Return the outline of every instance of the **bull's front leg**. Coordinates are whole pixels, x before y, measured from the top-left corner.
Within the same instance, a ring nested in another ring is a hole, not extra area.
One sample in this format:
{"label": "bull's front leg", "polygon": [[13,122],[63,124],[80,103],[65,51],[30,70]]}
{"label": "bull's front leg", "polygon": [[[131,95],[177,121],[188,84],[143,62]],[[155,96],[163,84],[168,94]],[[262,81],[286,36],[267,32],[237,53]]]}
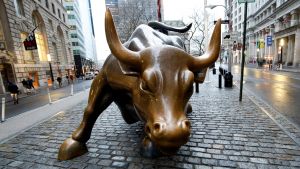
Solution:
{"label": "bull's front leg", "polygon": [[91,87],[89,95],[88,104],[84,112],[83,118],[79,127],[73,132],[72,136],[64,141],[59,150],[58,157],[59,160],[68,160],[78,156],[82,155],[88,151],[86,145],[86,143],[89,139],[91,135],[92,129],[96,121],[99,116],[112,102],[112,93],[110,88],[107,84],[105,77],[101,71],[98,76],[94,80]]}

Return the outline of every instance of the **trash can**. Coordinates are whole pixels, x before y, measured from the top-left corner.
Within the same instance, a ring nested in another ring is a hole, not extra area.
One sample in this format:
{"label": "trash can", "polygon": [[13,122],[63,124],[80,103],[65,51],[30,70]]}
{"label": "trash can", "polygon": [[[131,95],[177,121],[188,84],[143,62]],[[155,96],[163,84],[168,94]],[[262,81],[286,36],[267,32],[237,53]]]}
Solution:
{"label": "trash can", "polygon": [[232,87],[233,85],[233,77],[231,73],[232,72],[226,72],[224,76],[224,86],[227,87]]}

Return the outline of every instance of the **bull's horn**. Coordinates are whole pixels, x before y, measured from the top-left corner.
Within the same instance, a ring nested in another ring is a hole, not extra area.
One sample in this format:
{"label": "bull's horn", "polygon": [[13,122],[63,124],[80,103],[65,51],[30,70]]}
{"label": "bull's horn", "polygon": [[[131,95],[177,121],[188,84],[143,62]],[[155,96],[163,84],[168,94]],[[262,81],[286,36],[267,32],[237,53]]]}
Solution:
{"label": "bull's horn", "polygon": [[105,29],[107,42],[112,53],[119,61],[127,65],[133,66],[134,67],[138,69],[140,67],[141,63],[140,57],[139,53],[131,51],[123,46],[120,41],[116,31],[112,16],[112,15],[109,9],[107,8],[105,15]]}
{"label": "bull's horn", "polygon": [[198,57],[193,57],[193,58],[189,64],[189,69],[194,72],[199,71],[200,69],[208,67],[212,65],[218,58],[220,49],[221,41],[221,19],[219,19],[216,24],[207,50],[202,56]]}
{"label": "bull's horn", "polygon": [[154,29],[159,29],[157,30],[162,29],[164,30],[176,32],[183,33],[187,32],[192,26],[192,23],[191,23],[188,25],[184,27],[172,27],[161,22],[153,21],[152,21],[148,23],[148,27],[149,26]]}

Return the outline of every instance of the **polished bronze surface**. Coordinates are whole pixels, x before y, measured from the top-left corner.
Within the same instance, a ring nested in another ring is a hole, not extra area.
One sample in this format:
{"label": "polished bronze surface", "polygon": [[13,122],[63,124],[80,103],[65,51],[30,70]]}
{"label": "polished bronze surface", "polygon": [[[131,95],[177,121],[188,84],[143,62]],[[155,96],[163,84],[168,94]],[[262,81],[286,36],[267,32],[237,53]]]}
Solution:
{"label": "polished bronze surface", "polygon": [[220,45],[221,24],[219,19],[216,25],[207,51],[202,57],[195,57],[190,55],[184,51],[184,43],[179,37],[169,36],[154,30],[150,27],[146,25],[140,25],[133,33],[131,37],[125,44],[121,44],[115,28],[111,13],[107,9],[105,17],[105,28],[107,41],[112,53],[107,59],[102,69],[93,82],[89,94],[88,104],[84,112],[83,118],[79,127],[73,132],[72,137],[67,139],[61,146],[58,157],[59,160],[66,160],[80,155],[86,152],[85,143],[89,140],[94,123],[100,114],[113,102],[117,104],[125,121],[130,124],[142,120],[145,124],[145,130],[146,136],[143,141],[141,150],[143,155],[151,157],[159,155],[170,155],[175,154],[180,147],[188,141],[190,134],[191,124],[185,115],[193,110],[188,102],[193,92],[194,74],[208,67],[216,61],[219,55]]}

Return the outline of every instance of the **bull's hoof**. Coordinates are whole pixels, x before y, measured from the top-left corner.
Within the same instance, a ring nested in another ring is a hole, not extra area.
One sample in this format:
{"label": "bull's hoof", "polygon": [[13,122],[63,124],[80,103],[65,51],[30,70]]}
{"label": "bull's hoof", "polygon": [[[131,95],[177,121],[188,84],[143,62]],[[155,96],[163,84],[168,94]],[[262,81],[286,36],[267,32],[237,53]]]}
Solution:
{"label": "bull's hoof", "polygon": [[143,140],[140,150],[141,155],[144,157],[150,158],[154,158],[157,157],[162,156],[162,155],[151,140],[147,137],[146,136]]}
{"label": "bull's hoof", "polygon": [[82,155],[89,151],[84,143],[81,143],[71,138],[67,138],[60,147],[58,155],[58,160],[68,160]]}

